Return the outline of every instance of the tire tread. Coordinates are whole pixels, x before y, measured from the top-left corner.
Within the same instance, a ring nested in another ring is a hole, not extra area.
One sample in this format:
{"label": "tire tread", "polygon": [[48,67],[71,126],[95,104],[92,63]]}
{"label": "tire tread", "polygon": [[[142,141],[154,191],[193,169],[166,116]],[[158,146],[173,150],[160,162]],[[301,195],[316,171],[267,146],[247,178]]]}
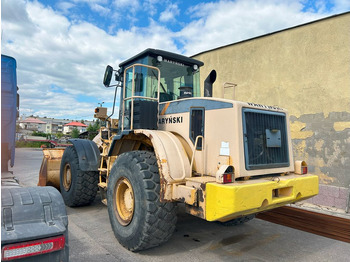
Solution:
{"label": "tire tread", "polygon": [[[160,182],[156,158],[153,152],[143,151],[132,151],[122,154],[126,157],[129,157],[131,164],[137,166],[140,172],[146,197],[145,202],[146,200],[145,208],[146,214],[144,224],[142,230],[138,236],[139,238],[136,245],[135,243],[132,247],[130,243],[126,243],[118,239],[121,244],[131,251],[139,251],[151,248],[159,245],[167,241],[172,235],[175,229],[177,219],[176,214],[176,204],[169,202],[160,202],[159,189],[160,191]],[[112,169],[111,173],[113,173],[113,169],[119,168],[116,163]],[[121,154],[118,158],[122,156]]]}
{"label": "tire tread", "polygon": [[[62,182],[61,185],[61,190],[64,201],[66,205],[72,207],[85,206],[91,204],[94,200],[96,196],[97,192],[98,176],[98,171],[82,171],[79,166],[78,155],[74,146],[71,146],[66,148],[62,158],[61,169],[61,173],[63,169],[66,162],[70,161],[71,166],[74,165],[76,171],[74,175],[76,176],[75,181],[75,185],[71,184],[71,189],[74,191],[69,194],[66,193],[62,187]],[[62,177],[62,173],[59,175]]]}

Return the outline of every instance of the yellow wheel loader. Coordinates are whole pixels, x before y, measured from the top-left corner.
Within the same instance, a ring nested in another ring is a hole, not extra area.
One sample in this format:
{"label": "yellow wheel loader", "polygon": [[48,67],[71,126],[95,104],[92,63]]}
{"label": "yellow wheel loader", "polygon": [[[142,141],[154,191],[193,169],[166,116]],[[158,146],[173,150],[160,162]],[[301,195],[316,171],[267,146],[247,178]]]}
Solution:
{"label": "yellow wheel loader", "polygon": [[[257,213],[315,196],[318,192],[318,176],[307,174],[307,164],[303,161],[294,161],[289,127],[288,112],[281,108],[212,97],[212,86],[217,77],[214,69],[206,79],[204,85],[204,97],[201,98],[199,72],[202,62],[188,57],[160,50],[148,49],[120,64],[118,70],[114,70],[111,66],[107,66],[103,83],[107,87],[121,88],[118,120],[111,118],[113,114],[108,116],[106,107],[95,108],[95,117],[105,122],[98,135],[93,141],[75,139],[71,140],[73,145],[64,151],[60,164],[60,189],[65,202],[69,206],[87,205],[93,201],[98,190],[101,195],[102,201],[107,205],[112,228],[118,241],[131,251],[138,251],[159,245],[170,238],[175,228],[177,203],[184,203],[188,213],[209,221],[217,221],[230,225],[246,222]],[[42,184],[51,183],[50,173],[54,172],[55,168],[43,168],[40,176]],[[44,161],[47,167],[60,159],[48,157]],[[112,76],[115,80],[116,85],[111,85]]]}

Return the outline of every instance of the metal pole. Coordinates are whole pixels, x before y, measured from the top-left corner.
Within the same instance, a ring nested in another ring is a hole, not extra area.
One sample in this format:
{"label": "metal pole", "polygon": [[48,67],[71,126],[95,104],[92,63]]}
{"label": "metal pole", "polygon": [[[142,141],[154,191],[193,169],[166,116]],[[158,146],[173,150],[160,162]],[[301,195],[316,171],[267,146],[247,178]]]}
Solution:
{"label": "metal pole", "polygon": [[349,213],[350,203],[350,184],[349,187],[349,194],[347,200],[347,202],[345,212],[348,213]]}

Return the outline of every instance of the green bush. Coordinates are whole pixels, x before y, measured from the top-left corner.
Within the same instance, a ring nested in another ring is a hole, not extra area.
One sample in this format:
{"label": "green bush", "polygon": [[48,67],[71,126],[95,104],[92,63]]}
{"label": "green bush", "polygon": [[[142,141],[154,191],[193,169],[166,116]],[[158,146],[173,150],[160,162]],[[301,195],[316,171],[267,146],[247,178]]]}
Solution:
{"label": "green bush", "polygon": [[32,136],[37,136],[44,137],[48,139],[52,139],[51,138],[52,135],[50,133],[46,133],[38,131],[33,131]]}
{"label": "green bush", "polygon": [[47,146],[45,147],[50,147],[50,143],[46,142],[36,141],[16,141],[16,147],[19,148],[39,148],[43,145]]}
{"label": "green bush", "polygon": [[33,131],[32,136],[36,136],[47,137],[47,134],[42,132],[37,131]]}

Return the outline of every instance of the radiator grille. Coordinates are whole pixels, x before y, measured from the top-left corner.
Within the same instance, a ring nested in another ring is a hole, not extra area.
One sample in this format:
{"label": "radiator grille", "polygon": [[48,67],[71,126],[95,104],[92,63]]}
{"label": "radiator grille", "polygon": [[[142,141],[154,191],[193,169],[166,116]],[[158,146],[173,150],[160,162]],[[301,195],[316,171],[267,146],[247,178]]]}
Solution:
{"label": "radiator grille", "polygon": [[[283,167],[289,166],[288,144],[286,122],[286,117],[284,113],[243,108],[243,127],[244,139],[245,159],[246,169],[249,170],[270,168]],[[275,143],[270,143],[269,139],[276,140]]]}

